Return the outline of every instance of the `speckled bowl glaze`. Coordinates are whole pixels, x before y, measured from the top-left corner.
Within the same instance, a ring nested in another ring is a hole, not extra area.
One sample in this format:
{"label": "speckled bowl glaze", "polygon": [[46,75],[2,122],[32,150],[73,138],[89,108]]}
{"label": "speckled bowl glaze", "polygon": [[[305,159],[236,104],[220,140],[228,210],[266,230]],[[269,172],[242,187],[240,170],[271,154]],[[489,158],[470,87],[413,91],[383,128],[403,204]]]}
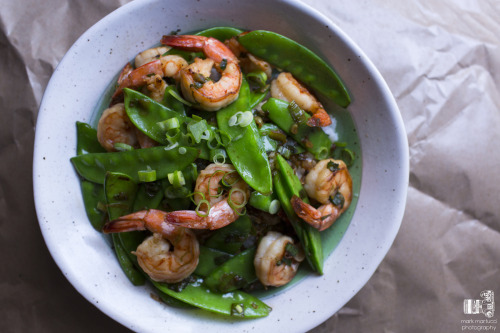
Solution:
{"label": "speckled bowl glaze", "polygon": [[[295,0],[278,1],[266,0],[247,1],[239,0],[187,0],[183,1],[137,0],[122,7],[104,18],[82,35],[63,58],[50,81],[41,104],[37,122],[34,158],[34,193],[39,223],[48,248],[62,272],[82,295],[106,314],[134,331],[191,332],[305,332],[326,320],[352,298],[369,279],[388,251],[398,231],[404,211],[408,181],[408,147],[401,117],[392,95],[379,73],[359,48],[332,21],[313,9]],[[353,100],[348,109],[354,121],[360,140],[363,165],[358,203],[350,225],[336,249],[325,261],[324,276],[309,276],[292,287],[264,299],[273,309],[268,317],[256,320],[242,320],[220,317],[204,311],[171,308],[151,299],[149,287],[133,287],[122,273],[114,254],[107,240],[92,228],[85,214],[78,178],[69,160],[75,154],[76,140],[75,121],[90,122],[103,93],[125,63],[141,51],[158,43],[162,35],[178,30],[182,32],[196,31],[213,26],[233,26],[249,29],[264,29],[283,34],[307,46],[333,65],[350,90]]]}

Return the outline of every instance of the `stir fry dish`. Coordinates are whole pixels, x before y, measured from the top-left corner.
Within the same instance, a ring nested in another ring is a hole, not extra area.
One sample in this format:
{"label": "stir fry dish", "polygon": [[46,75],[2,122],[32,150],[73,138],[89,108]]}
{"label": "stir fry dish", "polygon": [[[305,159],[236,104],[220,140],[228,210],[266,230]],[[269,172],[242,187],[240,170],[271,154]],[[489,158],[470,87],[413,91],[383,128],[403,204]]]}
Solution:
{"label": "stir fry dish", "polygon": [[281,35],[264,30],[246,31],[228,27],[216,27],[191,35],[164,35],[160,46],[145,50],[136,56],[134,64],[125,64],[96,126],[77,121],[77,155],[70,160],[80,177],[85,209],[94,229],[109,236],[122,271],[134,285],[152,284],[160,301],[172,306],[200,308],[224,315],[249,318],[265,317],[272,310],[255,294],[289,284],[302,266],[308,274],[323,275],[324,246],[321,233],[328,231],[351,205],[353,198],[353,183],[349,168],[359,156],[344,143],[334,141],[325,129],[335,122],[334,112],[327,112],[317,96],[332,101],[344,109],[350,102],[349,94],[336,73],[318,56],[303,46]]}

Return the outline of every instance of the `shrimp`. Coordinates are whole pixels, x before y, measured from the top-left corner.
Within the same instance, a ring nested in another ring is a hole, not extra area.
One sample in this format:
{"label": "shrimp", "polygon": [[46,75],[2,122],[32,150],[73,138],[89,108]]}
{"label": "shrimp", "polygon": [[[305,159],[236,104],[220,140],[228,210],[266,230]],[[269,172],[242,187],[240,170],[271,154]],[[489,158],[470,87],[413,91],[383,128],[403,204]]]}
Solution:
{"label": "shrimp", "polygon": [[330,117],[323,107],[321,103],[300,83],[289,73],[285,72],[281,72],[278,76],[271,84],[271,97],[284,100],[288,102],[295,101],[299,107],[313,114],[306,123],[312,127],[322,127],[330,125],[331,121]]}
{"label": "shrimp", "polygon": [[130,214],[104,224],[103,233],[112,233],[133,231],[146,229],[152,231],[153,235],[147,238],[137,247],[136,251],[131,253],[137,256],[138,263],[151,279],[158,282],[174,283],[179,282],[191,275],[197,267],[199,260],[199,243],[194,232],[188,229],[170,224],[165,221],[165,212],[151,209]]}
{"label": "shrimp", "polygon": [[[228,105],[237,99],[242,81],[242,74],[236,57],[226,45],[215,38],[191,35],[171,35],[162,37],[162,44],[190,51],[203,51],[207,59],[196,58],[194,62],[180,71],[180,77],[181,89],[184,96],[189,101],[197,104],[196,106],[207,111],[216,111]],[[210,80],[211,68],[215,68],[221,75],[220,79],[217,82]]]}
{"label": "shrimp", "polygon": [[278,287],[286,284],[291,281],[296,274],[300,263],[304,260],[305,256],[301,247],[287,247],[288,244],[294,245],[293,239],[278,232],[270,231],[260,240],[254,259],[254,265],[257,276],[262,284],[266,286],[273,286]]}
{"label": "shrimp", "polygon": [[306,203],[296,196],[292,196],[291,203],[298,216],[311,225],[321,231],[329,228],[342,213],[349,207],[352,197],[352,180],[345,163],[340,160],[326,159],[318,162],[310,172],[306,175],[304,187],[308,195],[322,204],[317,209]]}
{"label": "shrimp", "polygon": [[135,57],[134,62],[135,67],[137,68],[145,64],[153,61],[158,59],[164,55],[171,48],[163,46],[159,46],[161,47],[156,47],[145,50],[140,53]]}
{"label": "shrimp", "polygon": [[[171,77],[175,79],[179,79],[179,74],[180,70],[188,65],[186,61],[181,57],[177,55],[168,55],[164,56],[160,56],[159,58],[148,62],[132,70],[130,64],[127,64],[122,71],[118,80],[118,86],[112,97],[112,105],[122,98],[123,88],[137,88],[145,85],[149,86],[148,90],[157,89],[159,80],[163,81],[161,77]],[[145,57],[141,57],[137,63],[141,64]],[[166,85],[160,85],[164,92]],[[157,94],[158,95],[162,94],[160,90]]]}
{"label": "shrimp", "polygon": [[[240,177],[232,165],[226,164],[211,164],[205,169],[201,171],[197,179],[194,191],[195,194],[194,199],[199,209],[208,202],[210,206],[209,211],[202,214],[198,211],[192,211],[188,210],[171,212],[166,215],[166,222],[194,229],[207,229],[214,230],[225,226],[235,221],[239,216],[249,196],[249,190],[248,186]],[[223,193],[225,187],[231,188],[228,193]],[[226,183],[226,186],[220,183]]]}
{"label": "shrimp", "polygon": [[115,143],[124,143],[136,148],[147,148],[156,146],[157,142],[148,137],[133,124],[126,113],[125,108],[123,103],[119,103],[114,105],[103,112],[99,121],[97,131],[97,138],[100,144],[108,151],[113,152],[118,150],[114,148]]}
{"label": "shrimp", "polygon": [[120,103],[112,106],[104,111],[98,123],[97,132],[97,138],[99,142],[106,150],[111,152],[116,150],[114,147],[115,143],[124,143],[136,148],[140,147],[135,133],[136,128],[130,120],[125,111],[124,103]]}

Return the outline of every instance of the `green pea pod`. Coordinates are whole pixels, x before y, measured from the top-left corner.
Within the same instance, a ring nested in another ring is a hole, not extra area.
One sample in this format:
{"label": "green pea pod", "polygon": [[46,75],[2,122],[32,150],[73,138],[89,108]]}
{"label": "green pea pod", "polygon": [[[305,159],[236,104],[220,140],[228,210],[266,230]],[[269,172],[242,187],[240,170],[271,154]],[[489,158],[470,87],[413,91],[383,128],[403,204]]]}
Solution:
{"label": "green pea pod", "polygon": [[97,231],[101,231],[103,226],[106,221],[106,213],[101,209],[99,209],[99,206],[105,206],[105,202],[104,189],[102,185],[91,182],[86,180],[81,180],[81,187],[82,195],[87,216],[92,225]]}
{"label": "green pea pod", "polygon": [[82,155],[70,158],[76,170],[83,178],[96,183],[102,184],[107,171],[123,173],[131,177],[134,181],[139,182],[138,171],[150,169],[155,170],[157,179],[163,179],[171,172],[184,169],[196,159],[199,154],[199,150],[191,147],[181,147],[185,153],[180,153],[178,148],[168,149],[162,146],[150,148],[140,149],[129,151],[109,153],[95,153]]}
{"label": "green pea pod", "polygon": [[270,86],[268,85],[265,89],[261,90],[262,89],[256,89],[258,90],[251,91],[250,103],[250,107],[249,107],[251,110],[257,107],[258,104],[264,100],[264,99],[267,95],[269,91]]}
{"label": "green pea pod", "polygon": [[153,285],[165,294],[189,304],[211,312],[218,313],[224,315],[245,318],[257,318],[267,316],[272,309],[256,297],[240,291],[234,291],[223,294],[211,292],[202,284],[202,280],[200,279],[189,284],[180,291],[175,291],[171,289],[165,284],[152,281]]}
{"label": "green pea pod", "polygon": [[112,234],[112,238],[114,250],[119,262],[120,266],[127,277],[133,285],[138,286],[145,284],[145,278],[143,274],[139,271],[138,271],[129,257],[129,256],[123,247],[120,240],[120,236],[117,234]]}
{"label": "green pea pod", "polygon": [[207,276],[204,280],[204,284],[212,291],[217,292],[224,293],[242,288],[257,280],[254,265],[254,259],[256,251],[256,247],[253,247],[244,251],[233,257],[218,267]]}
{"label": "green pea pod", "polygon": [[89,153],[106,152],[106,151],[100,144],[97,139],[97,131],[87,124],[82,122],[76,122],[77,130],[77,155],[81,155]]}
{"label": "green pea pod", "polygon": [[[322,129],[315,127],[310,127],[305,123],[299,124],[296,133],[291,132],[292,127],[295,123],[288,109],[289,103],[275,98],[271,98],[262,105],[262,110],[269,112],[269,118],[279,127],[294,139],[303,147],[314,155],[319,160],[327,158],[330,154],[332,143],[329,137]],[[310,115],[305,114],[306,119],[310,118]]]}
{"label": "green pea pod", "polygon": [[223,132],[227,133],[231,138],[231,142],[224,142],[227,153],[236,170],[249,186],[258,191],[264,194],[272,193],[272,179],[269,161],[254,120],[248,125],[244,127],[238,126],[229,126],[229,119],[240,111],[245,111],[249,110],[249,87],[247,81],[244,79],[240,89],[239,98],[233,103],[217,112],[217,121],[219,129]]}
{"label": "green pea pod", "polygon": [[143,210],[152,209],[157,209],[164,197],[164,192],[169,182],[165,179],[149,182],[139,184],[139,186],[133,207],[134,212]]}
{"label": "green pea pod", "polygon": [[239,42],[251,53],[259,57],[275,66],[291,73],[295,77],[304,83],[332,100],[342,107],[347,107],[350,103],[350,97],[346,87],[333,69],[324,61],[312,51],[292,40],[279,34],[273,32],[262,30],[255,30],[239,37]]}
{"label": "green pea pod", "polygon": [[232,254],[236,254],[255,245],[256,241],[255,231],[251,221],[247,214],[239,217],[236,221],[228,225],[213,232],[213,234],[209,237],[205,243],[205,246]]}
{"label": "green pea pod", "polygon": [[207,276],[219,266],[231,258],[234,255],[218,250],[214,249],[201,245],[200,246],[200,251],[199,262],[197,267],[193,274],[200,276],[205,277]]}
{"label": "green pea pod", "polygon": [[250,198],[248,204],[253,207],[271,214],[275,214],[279,211],[280,207],[279,201],[274,193],[268,195],[264,195],[255,191],[251,193]]}
{"label": "green pea pod", "polygon": [[294,229],[305,251],[306,258],[313,270],[319,274],[323,274],[323,253],[320,232],[302,220],[296,215],[290,202],[293,195],[297,195],[305,200],[307,197],[300,181],[284,158],[278,154],[276,160],[278,172],[273,177],[275,192],[281,203],[281,205]]}
{"label": "green pea pod", "polygon": [[230,27],[213,27],[196,33],[196,35],[215,38],[223,42],[226,40],[239,35],[245,31],[236,28]]}
{"label": "green pea pod", "polygon": [[[109,219],[113,220],[119,217],[127,214],[131,212],[132,205],[137,191],[137,185],[131,178],[126,175],[117,173],[107,173],[105,179],[104,186]],[[145,279],[142,273],[138,270],[137,270],[127,252],[124,248],[120,240],[121,234],[113,234],[112,239],[116,255],[117,255],[118,261],[124,273],[134,285],[142,285],[145,283]]]}
{"label": "green pea pod", "polygon": [[[175,137],[179,146],[193,146],[200,150],[200,158],[209,159],[210,151],[207,140],[202,140],[199,142],[193,142],[187,135],[187,126],[196,120],[183,115],[173,110],[172,110],[137,91],[126,88],[124,90],[124,97],[125,109],[130,119],[139,130],[152,139],[164,145],[169,145],[172,143],[168,141],[165,130],[158,124],[168,119],[177,118],[181,126],[180,131]],[[215,136],[216,128],[208,125],[207,128]]]}
{"label": "green pea pod", "polygon": [[[100,232],[106,220],[106,212],[99,208],[100,203],[103,207],[105,202],[104,189],[102,185],[87,181],[83,179],[81,181],[81,186],[82,196],[87,216],[92,226]],[[77,155],[82,155],[90,153],[96,153],[105,152],[105,149],[100,144],[97,139],[97,131],[84,122],[76,122],[77,132]]]}
{"label": "green pea pod", "polygon": [[170,85],[166,87],[163,100],[162,99],[162,104],[166,106],[168,108],[174,111],[183,116],[186,116],[185,105],[178,99],[174,96],[178,95],[180,96],[179,92],[175,85]]}

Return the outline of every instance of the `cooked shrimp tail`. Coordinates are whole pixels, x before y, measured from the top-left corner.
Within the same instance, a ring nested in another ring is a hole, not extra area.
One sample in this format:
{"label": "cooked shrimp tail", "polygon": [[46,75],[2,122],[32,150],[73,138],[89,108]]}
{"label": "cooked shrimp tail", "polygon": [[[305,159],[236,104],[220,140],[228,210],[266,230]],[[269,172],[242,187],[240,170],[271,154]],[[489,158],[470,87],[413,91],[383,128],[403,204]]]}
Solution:
{"label": "cooked shrimp tail", "polygon": [[209,58],[218,63],[222,62],[225,58],[228,61],[237,62],[237,58],[234,54],[225,44],[214,38],[194,35],[167,35],[162,37],[161,43],[173,47],[196,52],[201,51]]}
{"label": "cooked shrimp tail", "polygon": [[328,205],[322,206],[317,209],[301,200],[300,198],[294,195],[291,200],[291,204],[296,214],[302,219],[315,228],[321,231],[324,230],[330,226],[340,214],[338,209],[335,209],[332,205]]}
{"label": "cooked shrimp tail", "polygon": [[214,205],[206,216],[200,215],[195,211],[175,211],[167,214],[166,218],[166,222],[176,225],[192,229],[208,229],[213,230],[221,228],[228,225],[236,220],[239,216],[238,212],[234,208],[230,206],[226,199]]}

